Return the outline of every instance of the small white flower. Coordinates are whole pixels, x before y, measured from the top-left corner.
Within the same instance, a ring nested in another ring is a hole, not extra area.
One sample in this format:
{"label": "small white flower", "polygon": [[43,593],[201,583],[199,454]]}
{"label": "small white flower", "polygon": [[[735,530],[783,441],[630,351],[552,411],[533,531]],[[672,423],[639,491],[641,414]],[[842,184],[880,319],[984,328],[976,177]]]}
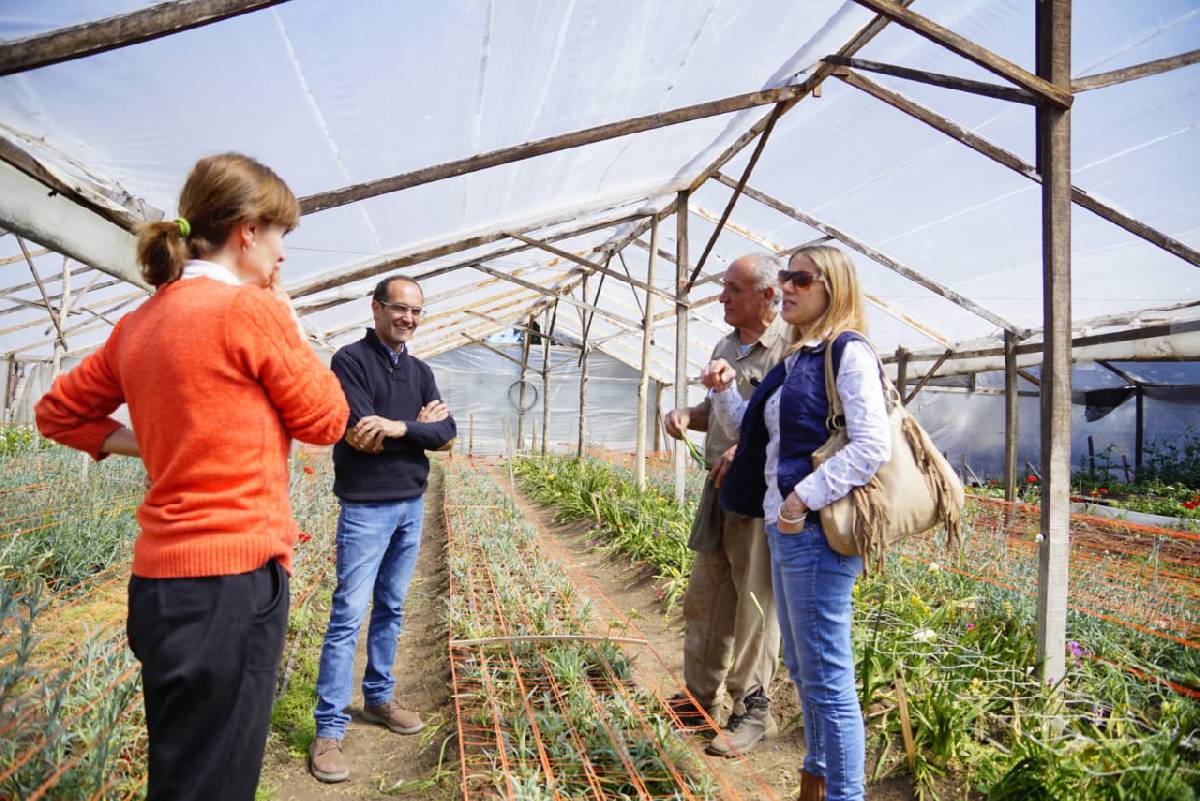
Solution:
{"label": "small white flower", "polygon": [[928,566],[928,571],[931,573],[938,573],[941,569],[938,563],[932,561]]}
{"label": "small white flower", "polygon": [[918,642],[928,642],[932,640],[936,637],[936,633],[932,629],[924,628],[915,630],[913,634],[913,639]]}

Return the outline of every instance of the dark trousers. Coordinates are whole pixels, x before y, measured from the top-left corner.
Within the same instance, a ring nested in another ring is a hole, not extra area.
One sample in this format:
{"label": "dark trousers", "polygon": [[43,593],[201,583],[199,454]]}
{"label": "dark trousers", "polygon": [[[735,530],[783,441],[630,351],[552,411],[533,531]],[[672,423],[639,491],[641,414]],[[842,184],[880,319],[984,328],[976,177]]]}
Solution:
{"label": "dark trousers", "polygon": [[213,801],[252,801],[261,770],[288,613],[288,574],[274,559],[259,569],[245,574],[189,579],[130,579],[127,629],[130,646],[141,665],[149,746],[149,772],[147,801]]}

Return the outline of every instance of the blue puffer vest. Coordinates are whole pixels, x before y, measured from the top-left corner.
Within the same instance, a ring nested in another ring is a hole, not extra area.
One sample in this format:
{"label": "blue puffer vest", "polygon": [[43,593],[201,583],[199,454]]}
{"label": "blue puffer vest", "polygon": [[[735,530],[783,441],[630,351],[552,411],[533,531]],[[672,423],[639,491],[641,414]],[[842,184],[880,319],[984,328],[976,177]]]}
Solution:
{"label": "blue puffer vest", "polygon": [[[752,517],[764,518],[763,501],[766,491],[765,475],[766,449],[769,437],[764,418],[765,403],[780,386],[780,443],[778,481],[781,496],[786,498],[796,484],[812,472],[812,453],[829,438],[826,422],[828,407],[824,372],[825,344],[800,350],[789,373],[782,361],[767,374],[750,399],[741,424],[739,441],[735,456],[720,490],[720,503],[725,510]],[[833,371],[837,375],[846,343],[853,340],[865,341],[863,336],[853,331],[840,334],[833,342]]]}

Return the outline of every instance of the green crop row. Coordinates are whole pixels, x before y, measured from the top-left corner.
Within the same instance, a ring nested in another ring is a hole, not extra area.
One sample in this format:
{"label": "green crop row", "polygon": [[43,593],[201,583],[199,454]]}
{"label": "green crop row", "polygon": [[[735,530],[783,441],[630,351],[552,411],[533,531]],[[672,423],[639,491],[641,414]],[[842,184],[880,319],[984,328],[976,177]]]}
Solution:
{"label": "green crop row", "polygon": [[[1200,705],[1187,689],[1200,687],[1200,654],[1196,649],[1084,614],[1069,614],[1068,674],[1054,687],[1045,686],[1036,671],[1035,602],[1030,595],[969,577],[972,566],[947,553],[943,566],[897,552],[888,556],[887,569],[863,577],[856,586],[854,638],[862,704],[869,715],[876,781],[899,769],[911,772],[920,798],[936,797],[944,775],[963,792],[994,800],[1094,801],[1194,799],[1200,788]],[[691,554],[657,544],[663,531],[673,531],[679,545],[690,522],[690,506],[680,507],[653,487],[639,496],[626,470],[596,460],[551,459],[518,462],[522,485],[535,501],[553,508],[561,519],[593,519],[622,553],[655,555],[654,569],[685,587]],[[908,708],[915,751],[911,760],[904,755],[900,703]],[[974,529],[974,514],[966,514],[965,538],[994,535]]]}

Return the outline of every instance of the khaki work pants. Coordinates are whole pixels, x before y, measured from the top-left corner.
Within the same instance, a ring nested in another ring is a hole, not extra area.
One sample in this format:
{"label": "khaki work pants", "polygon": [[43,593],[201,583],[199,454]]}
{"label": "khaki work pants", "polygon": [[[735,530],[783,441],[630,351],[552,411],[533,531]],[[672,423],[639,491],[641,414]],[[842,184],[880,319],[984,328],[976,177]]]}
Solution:
{"label": "khaki work pants", "polygon": [[683,601],[684,631],[684,676],[687,687],[699,704],[711,709],[717,703],[722,681],[734,705],[733,712],[744,712],[742,698],[760,688],[767,692],[778,664],[780,633],[771,576],[769,550],[762,519],[723,514],[721,546],[716,552],[697,552]]}

